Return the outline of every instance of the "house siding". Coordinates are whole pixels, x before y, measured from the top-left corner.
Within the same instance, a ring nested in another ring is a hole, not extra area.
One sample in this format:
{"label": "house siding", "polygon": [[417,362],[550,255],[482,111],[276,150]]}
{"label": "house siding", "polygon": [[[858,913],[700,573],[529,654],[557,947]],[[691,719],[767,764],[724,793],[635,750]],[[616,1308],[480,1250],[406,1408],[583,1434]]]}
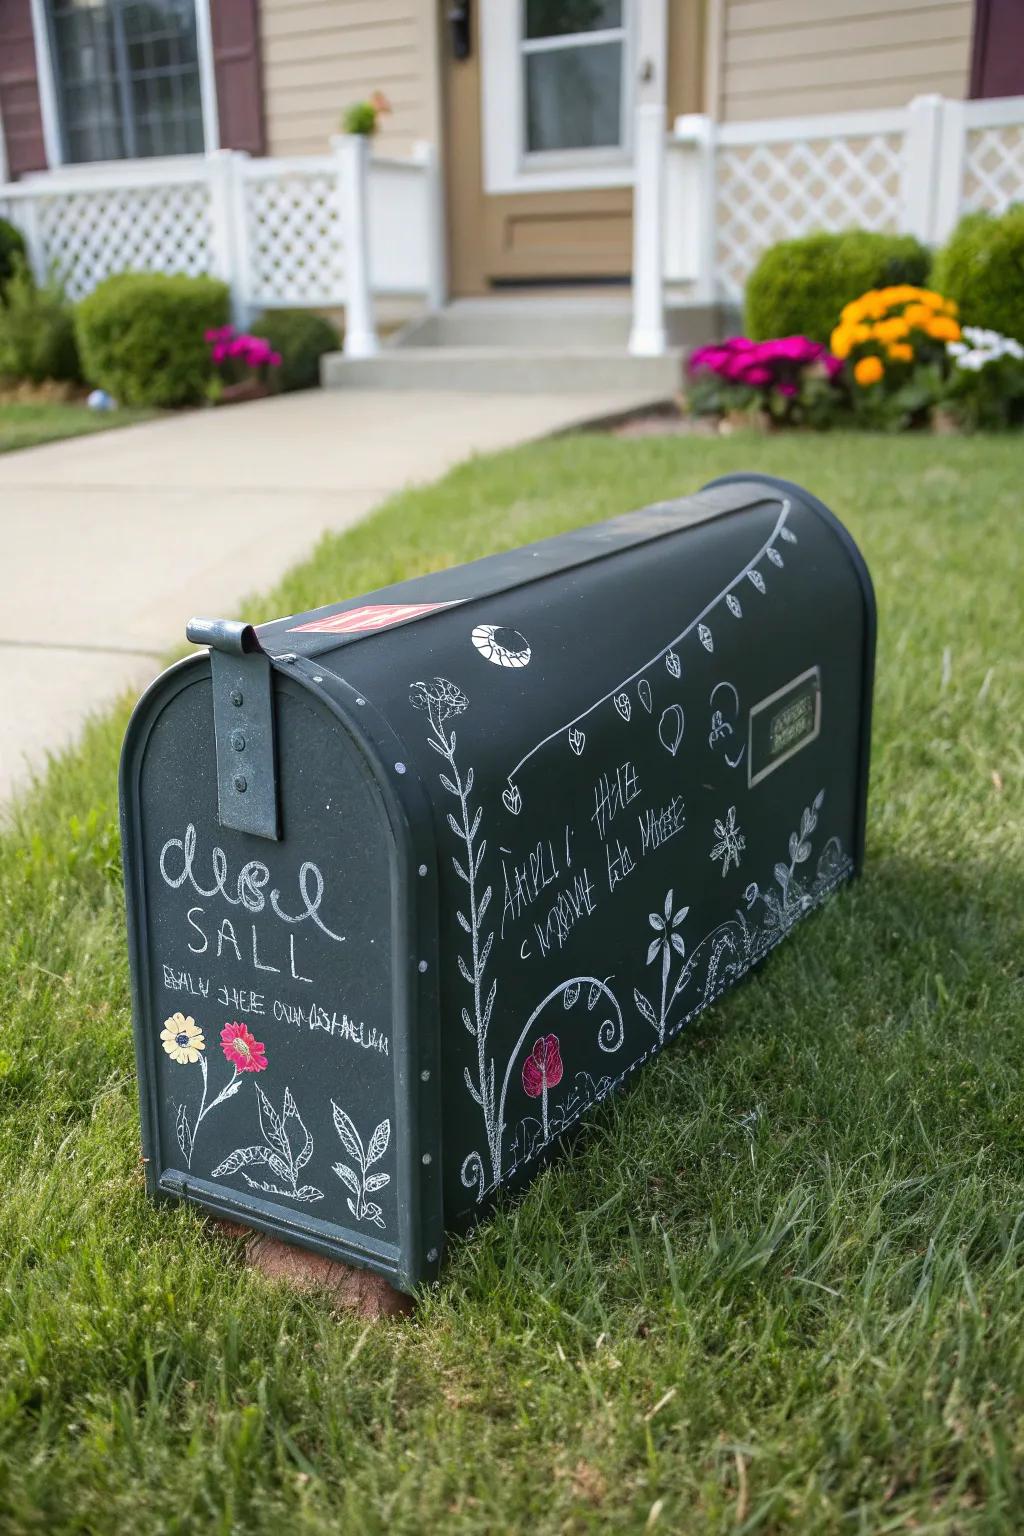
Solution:
{"label": "house siding", "polygon": [[268,151],[272,156],[325,152],[330,136],[338,132],[344,108],[380,89],[388,99],[393,111],[380,121],[381,148],[406,153],[417,139],[437,140],[439,129],[437,73],[436,7],[427,0],[260,0],[265,115]]}
{"label": "house siding", "polygon": [[971,0],[898,0],[808,0],[722,0],[718,103],[723,120],[746,120],[904,105],[915,96],[931,92],[962,99],[968,91],[973,8]]}

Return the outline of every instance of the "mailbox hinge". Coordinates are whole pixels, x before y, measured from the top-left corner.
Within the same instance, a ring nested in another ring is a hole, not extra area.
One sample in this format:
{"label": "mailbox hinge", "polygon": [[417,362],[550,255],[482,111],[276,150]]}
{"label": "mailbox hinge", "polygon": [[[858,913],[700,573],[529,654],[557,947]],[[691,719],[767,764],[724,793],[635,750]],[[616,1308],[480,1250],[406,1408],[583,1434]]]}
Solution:
{"label": "mailbox hinge", "polygon": [[225,827],[276,841],[280,837],[271,664],[251,625],[235,621],[192,618],[185,628],[189,641],[210,647],[214,729],[216,750],[219,823]]}

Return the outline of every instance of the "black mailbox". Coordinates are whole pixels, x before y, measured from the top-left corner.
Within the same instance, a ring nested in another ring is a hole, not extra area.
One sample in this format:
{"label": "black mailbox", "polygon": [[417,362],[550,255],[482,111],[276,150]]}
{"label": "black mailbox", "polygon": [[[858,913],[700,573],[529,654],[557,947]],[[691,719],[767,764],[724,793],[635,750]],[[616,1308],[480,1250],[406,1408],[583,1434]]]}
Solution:
{"label": "black mailbox", "polygon": [[490,1205],[498,1189],[528,1181],[559,1137],[657,1053],[859,867],[863,850],[875,625],[871,579],[851,538],[823,504],[786,482],[737,477],[586,529],[259,627],[193,620],[188,635],[209,648],[165,672],[139,703],[126,736],[121,775],[122,826],[144,1144],[151,1193],[182,1197],[319,1252],[376,1269],[406,1289],[436,1274],[445,1231],[464,1227]]}

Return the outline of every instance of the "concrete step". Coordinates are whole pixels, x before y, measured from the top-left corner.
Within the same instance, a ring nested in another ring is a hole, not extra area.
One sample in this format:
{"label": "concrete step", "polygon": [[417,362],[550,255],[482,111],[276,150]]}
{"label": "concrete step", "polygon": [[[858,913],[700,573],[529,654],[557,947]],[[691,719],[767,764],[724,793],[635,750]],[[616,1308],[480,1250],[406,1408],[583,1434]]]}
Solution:
{"label": "concrete step", "polygon": [[627,347],[632,315],[628,299],[617,296],[610,299],[577,299],[572,302],[516,297],[455,301],[442,310],[412,320],[393,340],[397,347],[510,347],[514,348]]}
{"label": "concrete step", "polygon": [[684,349],[674,347],[658,358],[633,356],[622,346],[517,347],[493,345],[466,346],[400,346],[385,347],[375,358],[353,359],[340,352],[327,353],[321,360],[321,382],[327,388],[352,387],[403,390],[465,391],[503,393],[643,393],[652,399],[672,397],[681,387]]}

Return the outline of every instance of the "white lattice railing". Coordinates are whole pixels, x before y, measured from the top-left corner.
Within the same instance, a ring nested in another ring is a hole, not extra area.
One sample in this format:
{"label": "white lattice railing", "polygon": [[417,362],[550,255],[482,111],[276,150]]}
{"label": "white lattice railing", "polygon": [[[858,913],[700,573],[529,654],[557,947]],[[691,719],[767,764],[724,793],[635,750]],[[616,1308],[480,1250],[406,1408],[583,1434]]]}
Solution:
{"label": "white lattice railing", "polygon": [[982,208],[998,214],[1024,197],[1024,97],[965,102],[927,96],[915,99],[906,108],[802,118],[718,124],[703,116],[680,117],[666,140],[661,106],[641,106],[637,113],[634,242],[634,351],[660,351],[665,345],[664,306],[666,288],[692,302],[737,301],[760,253],[776,241],[814,231],[856,227],[910,232],[931,246],[944,242],[962,213]]}
{"label": "white lattice railing", "polygon": [[229,150],[180,160],[64,170],[0,186],[0,213],[23,229],[36,275],[56,274],[73,300],[82,297],[113,271],[140,270],[214,274],[230,284],[235,318],[244,321],[257,309],[277,306],[346,307],[346,350],[361,356],[376,349],[372,294],[423,295],[432,307],[444,299],[437,181],[432,150],[422,145],[410,159],[371,158],[367,139],[341,137],[327,156],[258,160]]}

